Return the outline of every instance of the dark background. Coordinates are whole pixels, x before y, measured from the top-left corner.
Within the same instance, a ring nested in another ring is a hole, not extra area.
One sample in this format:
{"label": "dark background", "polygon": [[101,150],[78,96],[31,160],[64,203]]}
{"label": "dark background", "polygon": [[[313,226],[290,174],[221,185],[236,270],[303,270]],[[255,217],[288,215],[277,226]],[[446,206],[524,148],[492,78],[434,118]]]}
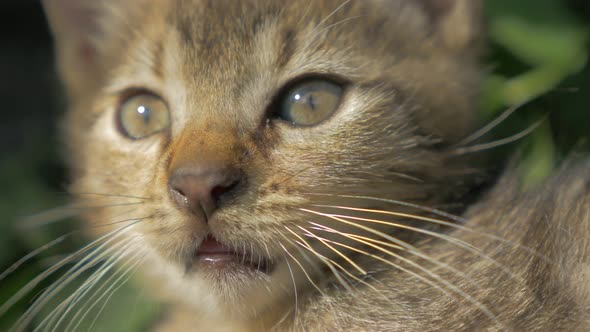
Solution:
{"label": "dark background", "polygon": [[[30,0],[2,0],[0,4],[0,256],[0,272],[28,252],[53,239],[72,227],[72,222],[39,229],[24,229],[18,225],[24,218],[43,210],[66,204],[67,173],[61,157],[58,124],[64,108],[60,84],[54,72],[51,39],[39,2]],[[538,116],[548,114],[550,120],[531,139],[515,144],[530,152],[531,170],[539,165],[554,165],[573,149],[586,150],[590,136],[590,68],[586,66],[571,73],[564,69],[564,78],[559,85],[552,85],[549,92],[544,93],[496,131],[497,136],[509,135],[525,128]],[[586,38],[582,47],[588,51],[590,9],[589,0],[488,0],[495,5],[490,7],[489,14],[492,21],[519,10],[511,7],[515,3],[524,8],[518,14],[521,19],[544,25],[551,10],[542,12],[540,3],[558,3],[561,9],[566,2],[570,12],[565,17],[565,25],[572,24],[581,30],[586,29]],[[503,42],[491,36],[491,47],[487,60],[491,74],[510,79],[515,78],[541,65],[537,63],[529,63]],[[66,243],[59,249],[33,261],[0,282],[0,305],[27,281],[61,256],[76,247],[76,243]],[[511,103],[497,96],[504,83],[488,85],[485,100],[493,101],[482,106],[483,115],[492,118]],[[18,317],[28,303],[24,302],[16,306],[7,317],[0,317],[0,331],[13,317]],[[557,47],[547,42],[546,49]]]}
{"label": "dark background", "polygon": [[51,39],[40,4],[36,1],[15,1],[1,1],[0,11],[0,133],[0,266],[5,266],[9,258],[25,249],[26,245],[15,235],[14,222],[20,216],[25,216],[47,207],[54,203],[49,192],[64,192],[65,171],[58,153],[59,140],[57,132],[57,120],[62,112],[60,97],[60,85],[54,72]]}
{"label": "dark background", "polygon": [[40,4],[36,1],[3,1],[0,5],[0,101],[0,247],[0,267],[5,267],[9,260],[29,249],[25,242],[26,234],[15,233],[14,223],[20,216],[25,216],[55,204],[59,199],[57,193],[64,191],[65,171],[58,153],[59,141],[57,130],[57,120],[62,112],[60,97],[60,85],[54,72],[51,39]]}

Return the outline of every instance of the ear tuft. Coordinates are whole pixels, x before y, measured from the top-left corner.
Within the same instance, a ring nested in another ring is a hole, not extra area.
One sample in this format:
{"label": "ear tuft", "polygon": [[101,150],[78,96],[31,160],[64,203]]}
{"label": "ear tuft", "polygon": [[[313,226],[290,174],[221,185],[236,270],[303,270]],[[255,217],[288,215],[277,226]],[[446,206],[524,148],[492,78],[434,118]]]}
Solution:
{"label": "ear tuft", "polygon": [[42,4],[46,14],[54,39],[59,72],[70,94],[77,95],[92,88],[89,84],[89,80],[83,78],[100,72],[98,68],[98,50],[95,42],[100,33],[98,8],[92,4],[98,2],[85,0],[42,0]]}
{"label": "ear tuft", "polygon": [[94,0],[41,0],[54,38],[59,72],[71,97],[81,96],[93,92],[106,76],[105,71],[108,54],[111,49],[117,49],[122,42],[122,37],[125,33],[125,19],[130,19],[129,7],[132,2],[134,7],[139,7],[139,0],[126,1]]}
{"label": "ear tuft", "polygon": [[431,20],[436,33],[440,38],[442,43],[448,48],[454,50],[462,50],[472,46],[478,41],[483,29],[483,25],[482,0],[418,0],[421,5]]}

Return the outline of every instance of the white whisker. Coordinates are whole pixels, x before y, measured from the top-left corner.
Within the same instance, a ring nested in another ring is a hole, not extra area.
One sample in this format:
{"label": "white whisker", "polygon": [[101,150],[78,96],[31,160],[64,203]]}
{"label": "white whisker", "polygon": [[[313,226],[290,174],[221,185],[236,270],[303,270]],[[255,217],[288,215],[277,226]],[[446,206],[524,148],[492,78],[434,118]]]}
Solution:
{"label": "white whisker", "polygon": [[[498,325],[502,327],[503,330],[508,330],[489,309],[483,304],[464,291],[450,283],[439,275],[431,271],[412,261],[382,248],[381,251],[414,267],[425,273],[435,280],[441,283],[454,293],[459,295],[477,307],[482,312]],[[338,242],[327,239],[323,239],[336,245],[341,246],[352,251],[358,252],[381,261],[404,272],[408,273],[435,288],[441,291],[451,298],[453,298],[451,294],[443,289],[432,281],[421,276],[379,256],[374,255],[370,253]],[[379,250],[377,245],[375,248]]]}
{"label": "white whisker", "polygon": [[[294,290],[293,289],[294,295],[295,304],[294,311],[294,327],[296,324],[296,322],[298,310],[298,292],[296,283],[292,268],[288,260],[286,259],[285,259],[291,278],[293,284]],[[281,244],[280,244],[283,249],[284,249],[283,245]]]}
{"label": "white whisker", "polygon": [[[521,280],[521,278],[513,273],[510,269],[483,252],[469,243],[450,236],[419,228],[401,224],[392,222],[388,222],[374,219],[348,216],[344,215],[330,214],[320,214],[326,217],[336,220],[341,221],[342,218],[379,224],[412,231],[430,236],[436,238],[444,240],[475,255],[479,256],[492,263],[514,279]],[[404,242],[406,245],[402,246],[406,249],[408,244]],[[414,249],[410,252],[420,252]]]}
{"label": "white whisker", "polygon": [[98,210],[108,208],[128,206],[139,205],[144,204],[144,202],[125,202],[127,203],[122,203],[98,205],[90,205],[86,206],[75,203],[41,212],[40,213],[23,218],[19,222],[18,227],[23,230],[27,230],[44,226],[57,222],[67,220],[80,214],[80,211],[91,210]]}
{"label": "white whisker", "polygon": [[[393,305],[396,304],[387,297],[382,294],[377,288],[356,276],[340,265],[333,260],[330,259],[330,262],[359,283],[364,285],[375,292],[375,293],[383,298],[387,302]],[[333,247],[328,245],[327,243],[332,241],[327,241],[306,229],[302,227],[298,227],[308,235],[316,239],[325,245],[329,247],[331,250],[339,255],[342,255],[340,251],[339,251]],[[363,277],[368,276],[368,273],[364,272]]]}
{"label": "white whisker", "polygon": [[[319,205],[313,205],[319,207],[325,207],[353,211],[367,212],[411,219],[416,220],[424,221],[446,227],[453,228],[466,232],[482,236],[492,240],[497,241],[515,248],[520,249],[534,256],[542,259],[546,262],[552,264],[552,260],[532,249],[522,245],[493,234],[485,232],[476,228],[469,227],[438,219],[412,214],[371,209],[356,208],[334,205]],[[469,245],[473,248],[476,247]]]}
{"label": "white whisker", "polygon": [[522,107],[530,102],[532,100],[526,100],[526,101],[512,106],[508,108],[497,117],[491,121],[483,127],[461,141],[456,146],[464,146],[468,144],[477,140],[491,131],[495,128],[516,111]]}
{"label": "white whisker", "polygon": [[342,277],[342,276],[328,259],[314,250],[310,244],[302,237],[289,228],[285,228],[292,234],[297,237],[301,241],[294,241],[297,243],[303,248],[309,251],[317,257],[331,270],[333,274],[339,282],[347,291],[352,292],[352,288],[350,286]]}
{"label": "white whisker", "polygon": [[71,232],[57,238],[46,244],[36,249],[28,254],[24,256],[0,274],[0,282],[20,267],[20,266],[41,253],[53,247],[58,244],[62,243],[67,237],[71,236],[75,232]]}
{"label": "white whisker", "polygon": [[[48,330],[51,326],[58,325],[64,319],[72,308],[86,293],[92,287],[114,266],[114,262],[118,260],[119,256],[110,254],[112,250],[118,252],[121,247],[125,248],[127,244],[123,242],[119,242],[90,260],[86,258],[71,269],[55,282],[35,301],[33,305],[36,309],[30,313],[32,318],[35,315],[52,299],[62,290],[68,285],[84,273],[101,262],[105,257],[109,257],[107,261],[93,274],[79,286],[75,292],[71,294],[49,313],[37,326],[34,331],[40,331],[45,325]],[[55,324],[56,318],[60,320]],[[95,255],[91,252],[90,257]]]}
{"label": "white whisker", "polygon": [[530,248],[519,243],[514,242],[493,234],[474,228],[464,226],[459,224],[466,224],[470,221],[462,217],[450,214],[440,210],[402,201],[397,200],[366,196],[344,195],[316,194],[309,195],[328,196],[333,196],[345,198],[363,199],[367,200],[393,204],[413,208],[438,215],[450,219],[459,225],[451,222],[410,214],[404,214],[380,210],[356,208],[332,205],[321,205],[317,204],[313,206],[319,206],[359,211],[364,211],[394,216],[399,216],[419,220],[431,222],[436,224],[453,228],[483,236],[496,241],[506,244],[524,251],[553,265],[553,261],[548,257]]}
{"label": "white whisker", "polygon": [[[103,304],[93,321],[92,321],[88,331],[91,331],[97,320],[103,311],[105,307],[112,297],[121,287],[127,283],[129,279],[133,276],[138,267],[145,259],[139,259],[128,268],[128,269],[124,271],[118,279],[114,281],[113,285],[107,289],[101,298],[97,299],[95,303],[89,308],[87,310],[80,320],[80,322],[71,330],[75,332],[77,328],[84,318],[94,305],[98,303],[104,295],[110,293]],[[120,285],[115,288],[111,291],[109,290],[120,281]],[[121,282],[122,277],[123,278],[126,278]]]}
{"label": "white whisker", "polygon": [[[104,235],[65,258],[30,281],[15,294],[6,301],[0,308],[0,316],[1,316],[18,301],[19,301],[42,281],[54,273],[63,266],[82,254],[96,246],[102,242],[100,246],[95,249],[82,260],[73,267],[70,271],[77,269],[96,253],[113,241],[119,236],[129,230],[129,228],[142,220],[139,220],[131,224],[123,226]],[[14,326],[27,326],[31,319],[33,314],[38,310],[41,298],[40,298],[18,319]],[[47,295],[46,291],[42,296]],[[64,278],[63,276],[60,280]]]}
{"label": "white whisker", "polygon": [[379,236],[408,249],[417,250],[414,246],[408,244],[390,235],[372,228],[342,219],[342,218],[331,216],[328,214],[315,211],[307,209],[302,208],[299,210],[310,213],[314,215],[322,216],[330,218],[360,229],[364,230],[368,232]]}
{"label": "white whisker", "polygon": [[[110,255],[111,257],[70,296],[61,303],[63,304],[67,303],[68,308],[60,314],[61,318],[57,323],[53,324],[50,322],[48,326],[54,326],[54,330],[60,326],[61,322],[80,300],[82,300],[90,290],[92,290],[95,285],[99,283],[104,276],[108,274],[111,269],[119,262],[127,257],[127,253],[134,244],[132,243],[127,243],[118,249],[116,254]],[[103,285],[94,291],[95,294],[86,301],[92,301],[95,295],[103,289],[105,285],[109,284],[119,271],[112,274],[112,276],[107,279]],[[64,330],[67,331],[72,323],[76,320],[80,312],[86,305],[86,303],[79,309],[77,314],[72,318]],[[138,254],[129,258],[130,261],[138,255]],[[121,268],[122,270],[125,265]],[[57,311],[55,315],[57,316]]]}
{"label": "white whisker", "polygon": [[[307,279],[312,285],[321,295],[326,296],[326,295],[323,291],[312,279],[306,270],[300,262],[281,244],[280,245],[287,255],[289,255],[301,269]],[[294,244],[287,238],[284,235],[280,234],[290,243],[291,243],[294,248],[296,248],[303,257],[310,263],[312,262],[304,252],[302,252],[300,247]]]}
{"label": "white whisker", "polygon": [[495,148],[500,146],[509,144],[517,141],[527,136],[536,130],[536,129],[547,119],[543,118],[532,125],[526,129],[516,134],[506,138],[491,142],[479,144],[471,146],[463,147],[456,148],[453,152],[454,155],[466,155],[466,154],[479,152]]}
{"label": "white whisker", "polygon": [[[327,243],[326,243],[319,238],[317,238],[320,242],[333,251],[338,255],[341,257],[356,269],[363,275],[367,275],[369,273],[363,269],[351,259],[334,248]],[[309,232],[310,231],[300,226],[296,226],[305,232]]]}
{"label": "white whisker", "polygon": [[[317,223],[310,222],[310,224],[317,225],[316,230],[337,234],[366,245],[385,253],[392,255],[392,252],[384,248],[376,245],[384,242],[360,236],[353,235],[347,236],[346,233],[343,233],[331,228],[317,224]],[[477,284],[471,277],[449,265],[439,261],[421,252],[417,251],[407,250],[405,247],[400,249],[416,256],[445,269],[452,272],[457,275],[461,277],[474,287],[479,288]],[[398,254],[392,257],[400,259],[399,258]]]}
{"label": "white whisker", "polygon": [[102,193],[82,192],[70,192],[66,194],[68,194],[76,196],[85,196],[83,195],[90,196],[98,196],[102,197],[119,198],[130,198],[142,200],[151,200],[151,198],[150,197],[146,197],[131,195],[114,194]]}

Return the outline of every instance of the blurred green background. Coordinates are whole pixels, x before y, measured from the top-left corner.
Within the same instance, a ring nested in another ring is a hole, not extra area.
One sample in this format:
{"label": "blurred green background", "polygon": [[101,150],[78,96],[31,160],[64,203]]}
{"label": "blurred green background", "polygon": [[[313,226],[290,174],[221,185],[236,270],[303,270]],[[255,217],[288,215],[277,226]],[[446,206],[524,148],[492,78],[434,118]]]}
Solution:
{"label": "blurred green background", "polygon": [[[527,184],[533,185],[545,177],[557,163],[573,150],[589,152],[590,125],[590,67],[587,63],[590,49],[590,6],[586,0],[487,0],[487,7],[490,46],[485,62],[489,72],[481,105],[482,116],[490,121],[512,106],[525,104],[480,142],[509,137],[526,129],[542,117],[547,118],[530,136],[509,145],[510,149],[519,148],[524,151],[522,175]],[[63,101],[60,96],[60,86],[54,72],[51,41],[39,3],[35,1],[3,1],[0,5],[0,30],[2,46],[0,50],[0,94],[2,98],[0,134],[0,272],[31,251],[76,227],[74,220],[34,229],[18,227],[21,218],[67,203],[67,197],[64,193],[67,176],[60,154],[57,122],[63,111]],[[140,289],[129,286],[117,292],[100,316],[94,328],[99,331],[141,331],[158,313],[158,306],[147,301]],[[74,237],[19,268],[0,282],[0,306],[29,280],[83,243],[83,239]],[[20,302],[0,318],[0,331],[4,331],[30,305],[30,300],[51,283],[52,279],[38,286],[28,298]],[[95,317],[99,312],[92,312],[88,317]]]}

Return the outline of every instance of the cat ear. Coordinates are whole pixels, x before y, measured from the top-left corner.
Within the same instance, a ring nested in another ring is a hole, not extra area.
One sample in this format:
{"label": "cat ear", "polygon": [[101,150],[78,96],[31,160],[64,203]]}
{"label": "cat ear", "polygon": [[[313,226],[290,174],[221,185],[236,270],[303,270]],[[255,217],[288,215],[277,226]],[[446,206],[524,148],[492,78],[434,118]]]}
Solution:
{"label": "cat ear", "polygon": [[483,14],[482,16],[483,4],[482,0],[417,0],[426,12],[432,22],[434,31],[445,47],[454,50],[461,50],[471,46],[478,41],[482,30]]}
{"label": "cat ear", "polygon": [[122,34],[122,31],[116,31],[125,24],[116,13],[121,5],[114,6],[120,1],[94,0],[41,0],[54,38],[59,71],[69,93],[76,95],[89,92],[104,78],[108,49],[115,47],[117,34]]}

